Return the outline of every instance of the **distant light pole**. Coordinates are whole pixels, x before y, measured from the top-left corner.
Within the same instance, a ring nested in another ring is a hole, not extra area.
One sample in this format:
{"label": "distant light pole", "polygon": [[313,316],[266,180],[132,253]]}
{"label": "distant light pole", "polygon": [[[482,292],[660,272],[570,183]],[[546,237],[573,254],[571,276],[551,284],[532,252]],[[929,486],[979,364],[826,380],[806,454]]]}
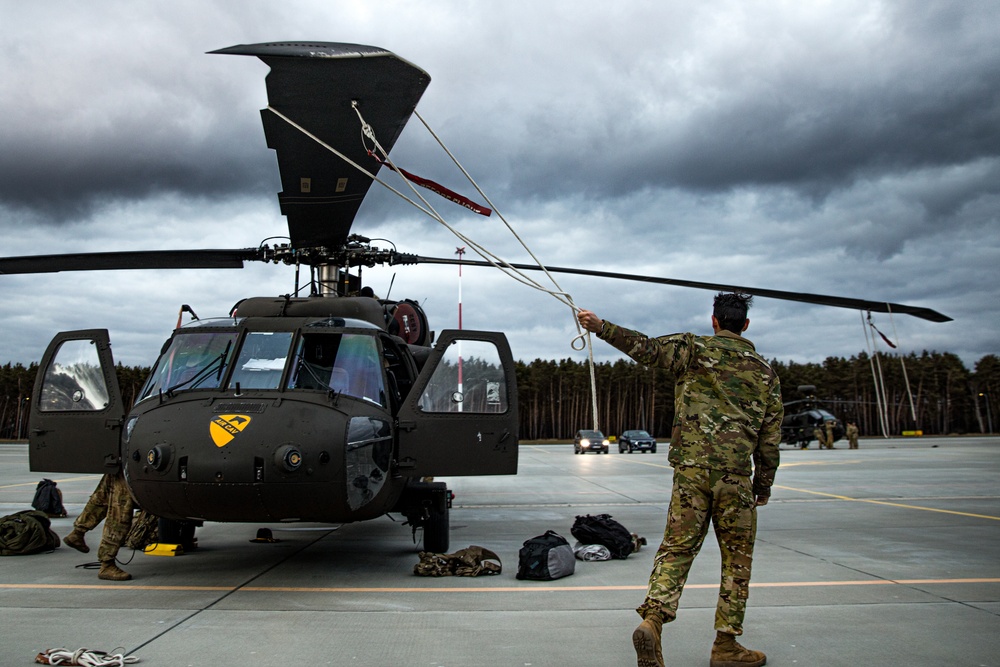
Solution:
{"label": "distant light pole", "polygon": [[988,429],[990,434],[994,433],[993,432],[993,427],[991,414],[991,410],[989,396],[988,392],[980,392],[979,396],[984,398],[986,404],[986,408],[988,420]]}
{"label": "distant light pole", "polygon": [[457,247],[455,255],[458,255],[458,314],[458,329],[462,330],[462,266],[461,261],[465,251],[465,247]]}
{"label": "distant light pole", "polygon": [[[462,266],[461,261],[465,251],[465,247],[456,247],[456,254],[458,258],[458,329],[462,331]],[[461,342],[459,339],[457,378],[457,390],[462,399],[458,405],[460,412],[464,404],[463,373],[461,347]]]}

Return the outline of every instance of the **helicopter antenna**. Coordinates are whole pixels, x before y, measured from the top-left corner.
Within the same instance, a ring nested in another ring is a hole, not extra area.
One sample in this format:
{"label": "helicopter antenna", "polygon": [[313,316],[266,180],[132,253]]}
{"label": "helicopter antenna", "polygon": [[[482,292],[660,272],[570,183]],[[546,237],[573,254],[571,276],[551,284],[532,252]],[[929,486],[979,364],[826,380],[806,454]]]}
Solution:
{"label": "helicopter antenna", "polygon": [[390,283],[386,296],[384,297],[387,301],[389,299],[389,295],[391,292],[394,282],[397,273],[393,273],[393,275],[390,281]]}

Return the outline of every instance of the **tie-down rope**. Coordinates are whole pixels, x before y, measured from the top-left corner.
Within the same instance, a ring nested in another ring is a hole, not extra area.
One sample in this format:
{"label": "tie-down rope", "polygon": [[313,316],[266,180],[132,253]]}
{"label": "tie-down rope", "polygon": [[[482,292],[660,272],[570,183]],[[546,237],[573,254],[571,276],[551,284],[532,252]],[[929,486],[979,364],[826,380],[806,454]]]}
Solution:
{"label": "tie-down rope", "polygon": [[[267,109],[287,123],[367,176],[442,225],[490,264],[518,282],[531,288],[548,294],[570,308],[574,315],[581,309],[575,304],[570,294],[564,291],[545,266],[535,255],[494,204],[419,113],[414,113],[438,144],[492,208],[510,232],[527,252],[556,288],[552,290],[543,285],[450,225],[402,173],[379,143],[371,126],[365,120],[356,102],[351,102],[361,124],[362,142],[369,154],[376,151],[382,156],[380,160],[385,163],[404,180],[413,195],[421,201],[421,205],[339,151],[273,107],[268,105]],[[594,425],[594,430],[599,430],[593,348],[590,332],[583,330],[574,316],[574,321],[578,334],[571,340],[571,347],[578,352],[586,348],[588,352]],[[369,149],[366,139],[373,144]]]}

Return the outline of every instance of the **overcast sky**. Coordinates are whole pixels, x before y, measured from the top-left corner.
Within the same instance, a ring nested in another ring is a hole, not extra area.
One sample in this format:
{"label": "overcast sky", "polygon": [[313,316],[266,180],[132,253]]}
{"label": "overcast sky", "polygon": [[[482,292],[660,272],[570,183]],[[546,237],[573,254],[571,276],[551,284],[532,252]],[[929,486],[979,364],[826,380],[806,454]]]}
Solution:
{"label": "overcast sky", "polygon": [[[875,324],[906,352],[953,351],[970,367],[983,355],[1000,353],[1000,5],[993,1],[683,2],[459,2],[308,1],[34,2],[0,0],[0,256],[117,250],[250,247],[287,231],[275,194],[280,187],[274,154],[266,147],[260,120],[267,66],[255,58],[209,55],[205,52],[241,43],[300,40],[359,43],[386,48],[429,72],[432,79],[418,110],[542,263],[862,298],[930,307],[955,318],[950,324],[875,314]],[[202,317],[225,314],[239,298],[292,292],[293,269],[261,264],[241,270],[123,271],[0,277],[0,363],[38,361],[50,337],[62,329],[108,328],[117,361],[150,365],[186,303]],[[462,281],[464,327],[506,331],[517,359],[587,357],[569,346],[576,331],[571,309],[492,270],[465,268]],[[860,313],[759,298],[751,311],[748,335],[767,358],[815,362],[868,350]],[[613,321],[656,335],[688,330],[709,334],[711,292],[580,277],[556,277],[577,303]],[[463,241],[375,185],[352,231],[391,240],[400,251],[452,258]],[[435,331],[457,326],[458,273],[455,267],[366,268],[364,278],[378,294],[423,302]],[[414,118],[391,154],[400,166],[481,200]],[[451,224],[512,262],[531,262],[496,216],[485,219],[440,199],[433,204]],[[598,361],[621,356],[596,340]]]}

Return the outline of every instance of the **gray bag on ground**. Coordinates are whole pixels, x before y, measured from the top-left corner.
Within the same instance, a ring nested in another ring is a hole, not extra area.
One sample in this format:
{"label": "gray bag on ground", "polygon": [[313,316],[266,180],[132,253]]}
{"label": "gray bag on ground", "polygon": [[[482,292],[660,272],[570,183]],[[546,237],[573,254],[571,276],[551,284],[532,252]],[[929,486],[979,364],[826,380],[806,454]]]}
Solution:
{"label": "gray bag on ground", "polygon": [[519,560],[516,578],[520,580],[553,580],[574,574],[576,558],[573,551],[566,539],[550,529],[544,534],[525,541],[519,552]]}

